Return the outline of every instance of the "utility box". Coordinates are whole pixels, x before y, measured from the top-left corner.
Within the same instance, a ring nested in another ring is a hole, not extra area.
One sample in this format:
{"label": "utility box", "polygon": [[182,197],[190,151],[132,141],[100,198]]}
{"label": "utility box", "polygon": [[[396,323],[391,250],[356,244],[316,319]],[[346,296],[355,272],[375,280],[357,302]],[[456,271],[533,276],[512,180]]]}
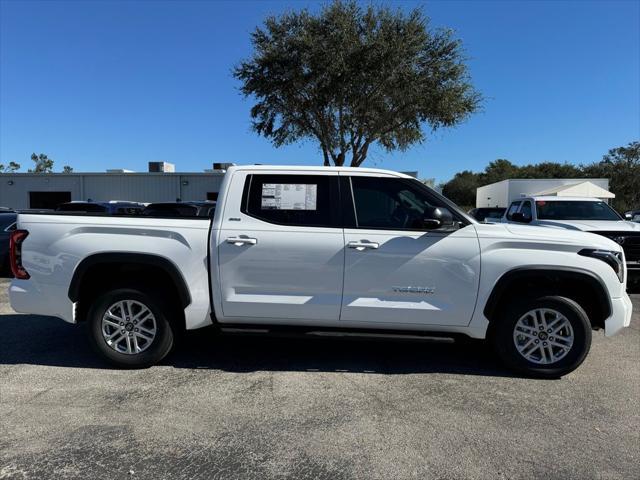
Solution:
{"label": "utility box", "polygon": [[171,163],[165,162],[148,162],[148,171],[151,173],[175,173],[175,165]]}
{"label": "utility box", "polygon": [[236,165],[234,164],[236,163],[213,163],[213,170],[216,171],[225,170],[225,171],[232,166]]}

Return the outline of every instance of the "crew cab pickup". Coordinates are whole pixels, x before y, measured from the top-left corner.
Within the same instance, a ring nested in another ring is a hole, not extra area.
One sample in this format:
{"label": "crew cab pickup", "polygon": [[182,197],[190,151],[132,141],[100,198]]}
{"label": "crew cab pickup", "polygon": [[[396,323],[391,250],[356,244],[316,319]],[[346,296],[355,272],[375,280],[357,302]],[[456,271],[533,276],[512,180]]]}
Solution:
{"label": "crew cab pickup", "polygon": [[11,240],[11,263],[15,277],[10,286],[10,301],[15,311],[59,317],[70,323],[87,323],[90,342],[105,359],[121,367],[146,367],[163,359],[170,351],[179,332],[214,325],[220,332],[293,330],[302,333],[320,332],[488,338],[506,365],[527,375],[556,378],[578,368],[589,351],[593,330],[603,330],[608,337],[629,325],[633,306],[625,290],[626,270],[622,247],[604,236],[581,232],[507,224],[479,224],[450,201],[411,177],[389,171],[357,168],[245,166],[229,168],[222,185],[214,218],[156,218],[57,213],[43,214],[20,213]]}
{"label": "crew cab pickup", "polygon": [[542,196],[525,197],[513,202],[503,216],[503,222],[517,223],[564,229],[584,231],[604,236],[620,244],[625,254],[628,275],[628,286],[638,290],[640,286],[640,224],[628,221],[602,200],[594,198]]}

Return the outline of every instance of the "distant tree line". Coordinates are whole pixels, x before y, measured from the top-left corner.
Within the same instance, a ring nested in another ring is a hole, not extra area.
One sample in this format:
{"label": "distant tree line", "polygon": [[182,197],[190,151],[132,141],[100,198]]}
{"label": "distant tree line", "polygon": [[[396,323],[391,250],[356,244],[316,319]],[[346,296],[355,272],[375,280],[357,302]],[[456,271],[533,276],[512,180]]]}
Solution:
{"label": "distant tree line", "polygon": [[552,162],[545,162],[520,166],[516,165],[505,159],[498,159],[490,163],[483,171],[478,173],[467,170],[457,173],[454,178],[442,185],[443,194],[459,205],[466,206],[475,206],[476,200],[476,188],[507,179],[523,178],[608,178],[610,182],[610,190],[617,196],[611,202],[613,207],[622,212],[631,209],[640,208],[640,142],[636,141],[624,146],[611,149],[601,160],[590,164],[580,165]]}
{"label": "distant tree line", "polygon": [[[34,163],[34,167],[27,170],[30,173],[53,173],[54,160],[50,158],[45,154],[42,153],[38,155],[32,152],[31,159]],[[8,165],[0,164],[0,173],[10,173],[17,172],[21,167],[21,165],[15,162],[11,161]],[[64,165],[63,168],[62,173],[73,173],[73,168],[68,165]]]}

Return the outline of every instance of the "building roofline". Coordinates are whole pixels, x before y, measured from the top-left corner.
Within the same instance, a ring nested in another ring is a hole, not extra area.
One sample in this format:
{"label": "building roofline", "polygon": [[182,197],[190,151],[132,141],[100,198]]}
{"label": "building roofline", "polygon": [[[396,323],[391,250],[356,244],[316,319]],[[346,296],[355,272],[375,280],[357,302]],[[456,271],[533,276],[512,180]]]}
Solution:
{"label": "building roofline", "polygon": [[23,177],[62,177],[85,176],[158,176],[172,176],[189,175],[212,176],[224,176],[225,172],[223,171],[215,172],[83,172],[61,173],[63,172],[45,173],[15,172],[0,173],[0,177],[18,176]]}

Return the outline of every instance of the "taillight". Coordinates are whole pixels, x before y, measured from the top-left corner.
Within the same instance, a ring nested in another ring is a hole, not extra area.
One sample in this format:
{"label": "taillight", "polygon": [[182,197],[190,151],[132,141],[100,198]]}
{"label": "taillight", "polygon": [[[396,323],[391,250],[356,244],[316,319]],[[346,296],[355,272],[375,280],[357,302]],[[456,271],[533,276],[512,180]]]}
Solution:
{"label": "taillight", "polygon": [[28,279],[31,277],[22,265],[22,243],[28,235],[30,233],[25,230],[14,230],[10,235],[10,264],[12,272],[15,278],[20,279]]}

